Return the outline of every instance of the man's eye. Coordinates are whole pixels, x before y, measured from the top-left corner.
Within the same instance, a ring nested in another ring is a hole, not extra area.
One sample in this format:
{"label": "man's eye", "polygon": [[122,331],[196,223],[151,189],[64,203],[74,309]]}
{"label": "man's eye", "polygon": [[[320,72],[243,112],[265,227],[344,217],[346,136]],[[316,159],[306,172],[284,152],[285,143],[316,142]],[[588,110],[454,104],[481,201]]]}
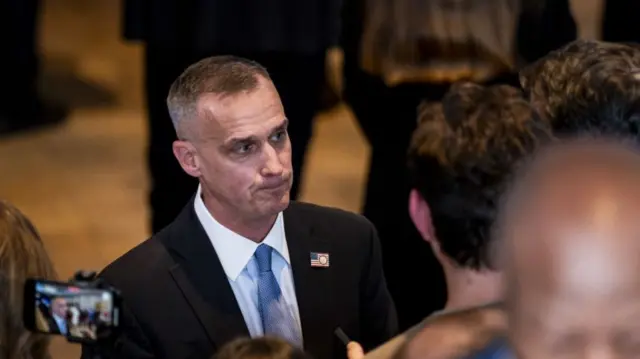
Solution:
{"label": "man's eye", "polygon": [[254,144],[247,143],[245,144],[239,144],[234,147],[234,152],[240,154],[245,154],[251,152],[254,148]]}
{"label": "man's eye", "polygon": [[613,341],[614,345],[619,352],[628,354],[634,356],[638,355],[640,352],[640,337],[635,333],[622,333],[615,336]]}
{"label": "man's eye", "polygon": [[278,142],[282,140],[286,137],[286,131],[278,131],[278,132],[273,134],[271,137],[271,141],[276,142]]}

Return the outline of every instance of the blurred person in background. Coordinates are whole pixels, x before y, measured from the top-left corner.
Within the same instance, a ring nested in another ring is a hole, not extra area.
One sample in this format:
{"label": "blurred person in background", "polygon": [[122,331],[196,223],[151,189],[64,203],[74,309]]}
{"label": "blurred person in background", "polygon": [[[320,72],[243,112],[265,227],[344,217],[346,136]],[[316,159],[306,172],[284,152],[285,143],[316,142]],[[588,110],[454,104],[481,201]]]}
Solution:
{"label": "blurred person in background", "polygon": [[604,41],[619,42],[640,42],[640,25],[637,20],[636,14],[640,13],[640,2],[633,0],[603,0],[604,6],[602,16],[602,38]]}
{"label": "blurred person in background", "polygon": [[291,197],[296,199],[303,176],[305,154],[312,135],[312,121],[319,108],[325,82],[325,57],[327,49],[337,43],[341,0],[283,0],[275,2],[258,2],[211,0],[153,0],[124,0],[125,39],[145,42],[144,69],[146,102],[149,133],[148,156],[148,168],[151,176],[150,201],[152,233],[155,233],[173,221],[192,196],[197,186],[197,181],[185,174],[173,159],[171,144],[176,138],[165,102],[171,84],[187,66],[205,57],[219,55],[235,55],[256,61],[267,68],[280,95],[287,115],[290,119],[289,132],[292,144],[293,178]]}
{"label": "blurred person in background", "polygon": [[67,110],[58,105],[46,102],[40,95],[38,91],[39,60],[38,47],[38,18],[42,0],[1,0],[0,5],[0,42],[4,48],[0,57],[0,67],[3,71],[3,86],[6,90],[0,98],[0,136],[6,135],[60,123],[67,116]]}
{"label": "blurred person in background", "polygon": [[530,359],[555,358],[637,358],[640,354],[640,331],[637,324],[640,317],[640,278],[637,274],[640,269],[640,243],[637,239],[640,195],[637,184],[640,179],[640,151],[636,140],[627,141],[620,136],[594,138],[590,135],[561,142],[542,151],[524,168],[501,206],[494,233],[500,242],[498,261],[504,270],[506,289],[505,307],[509,329],[506,338],[498,338],[485,349],[472,357],[476,359],[492,358],[499,359],[513,358]]}
{"label": "blurred person in background", "polygon": [[[48,349],[49,341],[45,335],[33,333],[26,330],[23,323],[23,302],[24,284],[28,278],[37,278],[55,280],[56,274],[53,265],[35,228],[28,218],[12,205],[0,200],[0,358],[13,359],[44,359],[49,357]],[[36,316],[40,320],[39,326],[46,325],[44,318]]]}
{"label": "blurred person in background", "polygon": [[[538,116],[519,89],[506,85],[482,86],[470,83],[461,83],[453,86],[440,103],[425,102],[420,106],[417,127],[413,134],[408,153],[408,162],[412,188],[408,205],[411,218],[422,237],[431,247],[445,274],[447,289],[447,301],[443,311],[438,313],[438,317],[448,312],[460,312],[460,322],[475,322],[476,326],[457,326],[472,332],[483,332],[485,321],[468,319],[461,311],[498,302],[502,299],[502,275],[491,258],[492,249],[496,245],[490,231],[495,219],[498,200],[517,165],[540,145],[551,139],[549,124]],[[406,341],[419,341],[410,349],[422,348],[426,353],[465,352],[458,341],[447,342],[425,341],[426,333],[437,333],[438,319],[429,318],[377,349],[367,354],[366,358],[385,359],[392,357]],[[452,315],[442,321],[444,326],[454,325],[456,316]],[[477,312],[480,317],[484,311]]]}
{"label": "blurred person in background", "polygon": [[[446,298],[444,278],[437,261],[412,224],[405,205],[411,189],[404,161],[414,127],[418,104],[423,100],[439,101],[452,83],[467,80],[485,84],[500,83],[517,84],[517,70],[521,65],[535,60],[576,38],[576,26],[571,13],[568,0],[472,1],[401,0],[390,2],[375,0],[351,0],[344,3],[342,42],[345,56],[344,69],[344,97],[351,107],[372,150],[363,214],[374,223],[379,232],[383,247],[385,272],[398,312],[400,329],[407,329],[444,305]],[[419,289],[404,285],[408,274],[422,277],[424,285]]]}
{"label": "blurred person in background", "polygon": [[261,337],[259,338],[240,338],[228,343],[215,355],[210,359],[312,359],[309,355],[302,350],[293,346],[284,340],[274,337]]}

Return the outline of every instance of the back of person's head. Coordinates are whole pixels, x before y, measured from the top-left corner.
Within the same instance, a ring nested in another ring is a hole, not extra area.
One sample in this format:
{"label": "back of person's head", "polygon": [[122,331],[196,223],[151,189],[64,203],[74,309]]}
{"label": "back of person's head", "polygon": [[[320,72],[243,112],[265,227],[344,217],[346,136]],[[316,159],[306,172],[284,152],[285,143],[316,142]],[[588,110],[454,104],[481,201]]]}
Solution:
{"label": "back of person's head", "polygon": [[15,359],[36,359],[48,357],[48,340],[45,336],[28,332],[25,328],[22,319],[24,285],[27,278],[55,279],[56,276],[53,265],[34,226],[18,209],[6,202],[0,200],[0,358]]}
{"label": "back of person's head", "polygon": [[[426,202],[424,211],[410,208],[411,215],[418,229],[426,240],[435,238],[436,249],[455,262],[458,266],[476,270],[495,269],[489,257],[490,241],[489,230],[496,215],[496,204],[516,164],[550,136],[546,122],[539,119],[528,102],[523,98],[520,90],[506,85],[487,87],[466,83],[453,86],[439,104],[421,104],[418,126],[413,135],[408,155],[408,161],[413,189],[410,207],[414,207],[416,193]],[[427,220],[427,224],[417,222]]]}
{"label": "back of person's head", "polygon": [[240,338],[230,342],[223,346],[220,350],[212,359],[311,359],[309,355],[302,350],[295,347],[283,340],[275,337],[270,337],[251,338]]}
{"label": "back of person's head", "polygon": [[521,83],[531,102],[540,114],[551,122],[555,134],[562,135],[588,134],[607,135],[637,136],[640,116],[640,47],[632,44],[609,43],[589,40],[579,40],[553,52],[522,70],[520,74]]}

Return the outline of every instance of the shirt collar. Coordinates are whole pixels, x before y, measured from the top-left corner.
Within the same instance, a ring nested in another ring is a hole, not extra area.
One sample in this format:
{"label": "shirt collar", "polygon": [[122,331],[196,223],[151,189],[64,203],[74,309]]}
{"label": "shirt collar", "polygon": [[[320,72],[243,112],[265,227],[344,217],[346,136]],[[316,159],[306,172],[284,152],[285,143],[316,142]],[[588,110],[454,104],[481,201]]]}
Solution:
{"label": "shirt collar", "polygon": [[[234,282],[246,266],[253,256],[259,244],[232,231],[221,224],[213,217],[205,206],[202,197],[201,187],[199,185],[194,202],[194,208],[197,216],[212,244],[218,256],[227,277]],[[277,217],[276,221],[262,243],[271,246],[290,266],[290,258],[284,230],[284,219],[281,211]]]}

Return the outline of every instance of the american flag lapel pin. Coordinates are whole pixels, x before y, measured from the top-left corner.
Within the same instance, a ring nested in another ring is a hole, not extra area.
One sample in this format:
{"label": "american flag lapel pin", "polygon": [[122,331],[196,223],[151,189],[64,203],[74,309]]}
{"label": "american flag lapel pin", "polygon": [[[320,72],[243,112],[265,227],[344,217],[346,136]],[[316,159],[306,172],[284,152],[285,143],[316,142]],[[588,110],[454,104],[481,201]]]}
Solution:
{"label": "american flag lapel pin", "polygon": [[330,263],[329,258],[329,254],[327,253],[323,253],[311,252],[310,255],[310,261],[311,267],[316,267],[325,268],[329,267]]}

